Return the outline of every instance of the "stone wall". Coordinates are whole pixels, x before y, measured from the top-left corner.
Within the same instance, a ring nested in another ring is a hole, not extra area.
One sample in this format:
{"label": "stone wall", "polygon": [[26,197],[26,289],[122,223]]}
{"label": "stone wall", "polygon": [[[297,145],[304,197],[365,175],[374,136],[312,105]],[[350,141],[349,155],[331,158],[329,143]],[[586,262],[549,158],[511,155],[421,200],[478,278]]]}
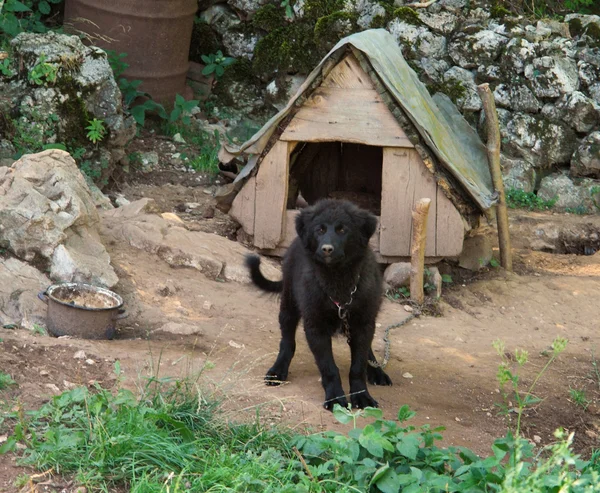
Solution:
{"label": "stone wall", "polygon": [[248,109],[270,103],[274,113],[298,86],[303,77],[339,38],[351,33],[374,27],[384,27],[394,35],[406,58],[432,93],[439,91],[449,95],[474,127],[483,133],[481,103],[476,90],[477,83],[489,82],[498,108],[502,139],[502,161],[507,187],[536,192],[547,200],[555,200],[557,209],[580,212],[597,212],[600,203],[600,144],[600,16],[571,14],[563,22],[512,17],[507,11],[484,1],[441,0],[424,9],[412,9],[383,1],[361,0],[340,1],[298,0],[293,5],[293,19],[276,3],[266,3],[262,0],[229,0],[225,3],[204,3],[201,17],[212,30],[230,55],[239,58],[228,77],[236,78],[235,69],[239,69],[235,85],[229,81],[219,85],[235,90],[240,105]]}

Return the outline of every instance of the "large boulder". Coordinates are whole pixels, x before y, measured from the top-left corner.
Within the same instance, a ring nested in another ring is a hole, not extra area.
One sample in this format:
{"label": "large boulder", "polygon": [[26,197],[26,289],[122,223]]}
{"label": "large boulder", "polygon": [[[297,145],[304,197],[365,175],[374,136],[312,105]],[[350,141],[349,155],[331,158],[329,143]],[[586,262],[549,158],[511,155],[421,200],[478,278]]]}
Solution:
{"label": "large boulder", "polygon": [[510,109],[516,111],[520,111],[530,113],[537,113],[541,108],[541,104],[530,89],[526,85],[500,84],[494,89],[494,97],[495,101],[498,106]]}
{"label": "large boulder", "polygon": [[100,221],[94,200],[85,179],[68,153],[58,150],[49,150],[36,154],[26,155],[9,167],[0,168],[0,243],[12,253],[21,259],[30,262],[35,261],[48,266],[53,280],[90,282],[111,287],[119,281],[110,264],[110,259],[104,247],[99,241],[94,231]]}
{"label": "large boulder", "polygon": [[523,113],[513,113],[507,121],[499,117],[504,152],[514,157],[519,157],[533,164],[538,169],[551,167],[555,165],[569,163],[572,155],[577,147],[577,138],[572,129],[562,122],[552,122],[540,116]]}
{"label": "large boulder", "polygon": [[412,24],[395,18],[389,25],[388,29],[400,45],[405,47],[405,54],[407,58],[412,58],[419,59],[426,57],[443,58],[447,53],[446,38],[431,32],[426,27]]}
{"label": "large boulder", "polygon": [[[32,144],[37,151],[45,143],[68,143],[74,147],[87,149],[86,159],[92,168],[97,168],[98,179],[104,181],[125,156],[124,147],[135,136],[136,128],[134,118],[126,115],[122,103],[122,96],[116,82],[105,52],[96,47],[86,47],[78,37],[49,32],[44,34],[21,33],[11,41],[12,56],[22,67],[17,76],[8,82],[3,83],[0,76],[0,92],[11,94],[10,110],[17,113],[17,127],[35,140]],[[108,135],[93,147],[86,136],[85,127],[92,118],[101,119]],[[24,74],[31,74],[34,69],[42,65],[55,76],[41,77],[36,80]],[[30,153],[33,149],[21,149]]]}
{"label": "large boulder", "polygon": [[545,200],[554,202],[554,209],[562,211],[581,213],[588,213],[597,212],[596,202],[600,206],[600,198],[597,193],[598,189],[597,182],[590,179],[585,179],[573,180],[565,173],[556,173],[545,177],[541,181],[537,196]]}
{"label": "large boulder", "polygon": [[[160,216],[152,214],[152,201],[143,199],[116,209],[102,212],[102,236],[112,241],[126,241],[133,247],[154,254],[173,267],[187,267],[197,270],[210,279],[250,283],[250,278],[244,260],[249,251],[241,244],[215,234],[187,230],[180,222],[168,220]],[[281,277],[280,271],[272,261],[264,261],[261,268],[266,277],[275,280]]]}
{"label": "large boulder", "polygon": [[475,68],[481,65],[488,65],[494,62],[499,56],[503,48],[509,41],[507,37],[490,30],[481,30],[473,34],[459,34],[451,41],[448,48],[449,55],[456,64],[463,68]]}
{"label": "large boulder", "polygon": [[463,111],[479,111],[482,107],[481,99],[478,92],[474,74],[470,71],[460,67],[454,66],[444,73],[444,83],[446,87],[454,88],[459,95],[455,98],[455,102],[458,108]]}
{"label": "large boulder", "polygon": [[581,143],[574,155],[571,161],[571,175],[575,176],[584,177],[600,178],[600,131],[596,131],[588,135]]}
{"label": "large boulder", "polygon": [[525,192],[533,192],[535,187],[536,179],[536,172],[531,162],[523,159],[514,158],[501,154],[501,158],[500,158],[504,183],[505,188],[521,190]]}
{"label": "large boulder", "polygon": [[579,77],[577,63],[571,58],[559,55],[552,56],[545,56],[535,59],[525,67],[524,72],[526,78],[529,79],[533,90],[536,96],[542,98],[556,98],[564,94],[579,90]]}
{"label": "large boulder", "polygon": [[49,279],[34,267],[15,258],[0,259],[0,327],[13,324],[22,326],[26,328],[32,328],[35,323],[45,325],[46,306],[37,299],[37,294],[43,291],[51,284]]}
{"label": "large boulder", "polygon": [[585,133],[589,132],[597,126],[600,121],[600,105],[586,96],[582,92],[576,91],[563,96],[554,104],[548,104],[543,107],[542,114],[551,120],[559,122],[567,122],[576,132]]}

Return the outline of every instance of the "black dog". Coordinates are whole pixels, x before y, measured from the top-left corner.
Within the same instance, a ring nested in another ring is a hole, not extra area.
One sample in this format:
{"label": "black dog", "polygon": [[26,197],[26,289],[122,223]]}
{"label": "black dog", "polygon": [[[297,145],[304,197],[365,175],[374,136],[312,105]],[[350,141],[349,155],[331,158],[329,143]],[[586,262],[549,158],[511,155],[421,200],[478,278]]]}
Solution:
{"label": "black dog", "polygon": [[367,243],[376,230],[377,220],[375,216],[347,201],[326,199],[302,210],[296,221],[297,237],[286,253],[283,264],[283,280],[276,282],[266,279],[260,271],[260,258],[254,255],[248,256],[246,261],[254,284],[266,292],[281,292],[281,299],[279,319],[282,336],[278,357],[265,378],[268,385],[276,385],[287,379],[289,367],[295,351],[295,335],[298,322],[302,317],[308,343],[320,371],[325,392],[325,408],[332,409],[336,402],[346,408],[347,402],[332,351],[332,335],[341,332],[347,337],[351,352],[350,383],[350,401],[354,407],[377,406],[377,402],[368,392],[366,382],[376,385],[391,385],[391,379],[380,369],[368,365],[368,360],[376,361],[371,346],[375,329],[375,321],[382,299],[382,284],[381,275],[373,253]]}

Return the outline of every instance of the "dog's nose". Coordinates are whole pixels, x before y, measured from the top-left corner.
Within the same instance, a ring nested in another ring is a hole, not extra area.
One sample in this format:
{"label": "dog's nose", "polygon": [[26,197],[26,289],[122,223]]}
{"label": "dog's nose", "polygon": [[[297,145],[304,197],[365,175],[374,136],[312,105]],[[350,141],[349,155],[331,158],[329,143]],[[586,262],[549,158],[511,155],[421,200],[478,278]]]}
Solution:
{"label": "dog's nose", "polygon": [[326,244],[321,246],[322,251],[325,255],[329,255],[334,251],[334,247],[333,246],[329,244]]}

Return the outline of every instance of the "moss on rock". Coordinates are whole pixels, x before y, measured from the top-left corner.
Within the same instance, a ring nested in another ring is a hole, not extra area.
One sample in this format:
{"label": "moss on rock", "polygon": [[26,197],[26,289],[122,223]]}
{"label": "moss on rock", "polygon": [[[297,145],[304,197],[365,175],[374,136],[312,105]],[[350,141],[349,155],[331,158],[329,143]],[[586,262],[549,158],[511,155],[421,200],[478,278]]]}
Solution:
{"label": "moss on rock", "polygon": [[252,19],[252,25],[257,29],[263,30],[267,32],[271,32],[279,28],[283,28],[285,25],[284,10],[274,4],[267,4],[259,9],[254,15]]}
{"label": "moss on rock", "polygon": [[199,21],[194,24],[189,56],[192,61],[199,63],[203,63],[201,56],[217,52],[218,50],[222,48],[222,44],[217,35],[207,23]]}
{"label": "moss on rock", "polygon": [[413,8],[407,7],[399,7],[393,11],[392,19],[397,19],[410,24],[418,26],[423,25],[423,23],[420,19],[417,12]]}

